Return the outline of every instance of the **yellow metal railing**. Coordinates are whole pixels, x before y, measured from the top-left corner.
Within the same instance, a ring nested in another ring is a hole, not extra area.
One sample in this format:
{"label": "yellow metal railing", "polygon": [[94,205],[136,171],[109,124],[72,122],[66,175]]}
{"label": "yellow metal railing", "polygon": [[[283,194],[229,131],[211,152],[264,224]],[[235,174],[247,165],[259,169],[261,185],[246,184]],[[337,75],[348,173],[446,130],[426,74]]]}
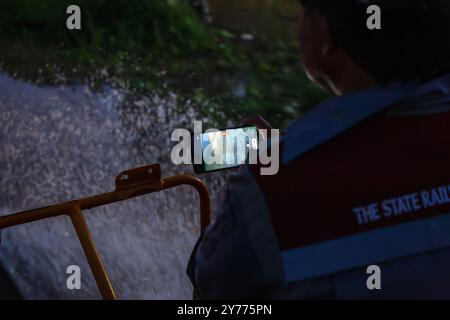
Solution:
{"label": "yellow metal railing", "polygon": [[205,185],[198,178],[188,175],[179,175],[162,179],[160,165],[158,164],[153,164],[121,172],[116,178],[116,189],[112,192],[106,193],[40,208],[17,213],[0,217],[0,230],[18,225],[61,215],[69,215],[83,249],[103,299],[116,300],[116,295],[86,222],[82,213],[83,210],[130,199],[139,196],[171,188],[182,185],[189,185],[195,188],[198,192],[200,200],[200,221],[202,234],[211,221],[211,209],[209,193]]}

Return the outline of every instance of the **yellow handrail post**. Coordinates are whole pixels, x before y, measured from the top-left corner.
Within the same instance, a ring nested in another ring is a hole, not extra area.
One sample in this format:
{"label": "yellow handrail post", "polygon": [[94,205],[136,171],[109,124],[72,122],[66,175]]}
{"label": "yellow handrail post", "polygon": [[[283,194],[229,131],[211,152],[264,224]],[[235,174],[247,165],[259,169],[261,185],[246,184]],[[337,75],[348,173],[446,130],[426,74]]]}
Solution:
{"label": "yellow handrail post", "polygon": [[116,178],[116,189],[112,192],[106,193],[40,208],[25,211],[0,217],[0,229],[3,229],[44,219],[64,215],[69,215],[89,264],[103,299],[116,300],[116,295],[86,222],[83,215],[82,210],[84,210],[129,199],[146,194],[171,188],[182,185],[189,185],[193,187],[198,191],[200,203],[200,231],[202,235],[211,221],[211,206],[209,193],[202,181],[195,177],[188,175],[179,175],[161,179],[160,164],[153,164],[121,172]]}
{"label": "yellow handrail post", "polygon": [[116,300],[116,295],[97,249],[84,217],[79,207],[75,206],[68,212],[72,222],[92,272],[103,299],[108,300]]}

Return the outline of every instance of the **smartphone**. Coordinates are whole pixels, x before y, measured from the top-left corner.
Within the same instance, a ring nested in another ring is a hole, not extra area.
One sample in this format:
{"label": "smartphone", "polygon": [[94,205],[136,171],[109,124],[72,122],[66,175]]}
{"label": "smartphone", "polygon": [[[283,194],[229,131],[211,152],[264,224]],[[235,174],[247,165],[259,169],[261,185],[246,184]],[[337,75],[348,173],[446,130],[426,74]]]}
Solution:
{"label": "smartphone", "polygon": [[249,163],[250,157],[256,157],[258,146],[258,131],[256,126],[247,126],[245,127],[236,127],[217,130],[210,130],[192,135],[192,143],[191,147],[193,168],[195,173],[200,174],[233,168]]}

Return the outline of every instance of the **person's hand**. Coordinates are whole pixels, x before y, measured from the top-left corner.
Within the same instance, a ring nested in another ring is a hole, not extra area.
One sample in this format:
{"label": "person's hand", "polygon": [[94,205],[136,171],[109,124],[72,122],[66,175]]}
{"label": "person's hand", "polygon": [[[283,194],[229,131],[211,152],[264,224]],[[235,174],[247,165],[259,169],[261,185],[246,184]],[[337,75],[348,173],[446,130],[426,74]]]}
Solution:
{"label": "person's hand", "polygon": [[262,116],[258,115],[257,116],[246,118],[241,121],[241,126],[256,126],[258,130],[262,129],[266,129],[268,131],[266,132],[261,132],[260,130],[260,137],[264,140],[266,140],[268,135],[270,138],[270,129],[274,129],[273,128]]}
{"label": "person's hand", "polygon": [[269,130],[274,128],[262,117],[258,115],[258,116],[246,118],[241,121],[241,126],[255,126],[259,129],[267,129]]}

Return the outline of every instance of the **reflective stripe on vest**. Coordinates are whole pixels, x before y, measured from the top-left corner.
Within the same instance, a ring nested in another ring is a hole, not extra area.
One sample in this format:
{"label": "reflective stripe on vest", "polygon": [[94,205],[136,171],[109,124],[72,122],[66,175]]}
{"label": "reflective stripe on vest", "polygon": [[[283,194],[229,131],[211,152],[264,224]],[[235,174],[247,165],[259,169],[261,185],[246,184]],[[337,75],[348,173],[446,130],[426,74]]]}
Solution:
{"label": "reflective stripe on vest", "polygon": [[307,152],[297,159],[282,167],[276,176],[259,176],[259,170],[254,170],[254,174],[263,192],[270,210],[273,227],[278,238],[286,281],[294,281],[322,276],[354,268],[396,259],[450,246],[450,155],[450,112],[416,117],[390,117],[380,114],[365,120],[354,128]]}

